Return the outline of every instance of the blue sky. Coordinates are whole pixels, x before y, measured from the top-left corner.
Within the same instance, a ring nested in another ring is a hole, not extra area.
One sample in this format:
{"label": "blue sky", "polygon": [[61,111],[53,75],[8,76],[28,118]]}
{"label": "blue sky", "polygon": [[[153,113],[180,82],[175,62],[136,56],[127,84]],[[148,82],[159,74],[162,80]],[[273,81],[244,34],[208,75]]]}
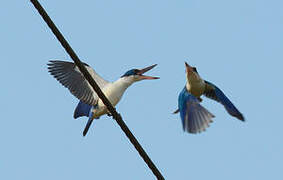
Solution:
{"label": "blue sky", "polygon": [[[41,1],[44,7],[81,59],[89,64],[105,79],[114,81],[129,69],[145,67],[157,63],[157,67],[148,74],[162,77],[160,80],[138,82],[128,89],[117,108],[132,131],[166,179],[225,179],[236,180],[241,179],[278,180],[283,178],[282,165],[283,157],[282,130],[283,122],[281,118],[283,85],[282,81],[283,35],[283,2],[278,0],[223,1],[225,0],[204,1],[192,0],[169,1],[165,0],[122,1],[108,0],[101,1]],[[154,179],[153,175],[119,127],[111,118],[104,116],[94,123],[86,137],[81,136],[87,118],[72,119],[73,111],[78,101],[48,73],[46,63],[52,59],[71,60],[48,28],[30,2],[3,1],[0,12],[1,28],[0,58],[2,63],[0,79],[2,83],[0,141],[1,139],[0,162],[1,179],[119,179]],[[178,95],[185,83],[185,75],[184,60],[196,67],[203,78],[214,83],[224,91],[244,115],[247,121],[243,123],[228,115],[222,105],[205,98],[202,104],[216,116],[210,128],[202,134],[192,135],[183,132],[179,116],[170,114],[176,109]]]}

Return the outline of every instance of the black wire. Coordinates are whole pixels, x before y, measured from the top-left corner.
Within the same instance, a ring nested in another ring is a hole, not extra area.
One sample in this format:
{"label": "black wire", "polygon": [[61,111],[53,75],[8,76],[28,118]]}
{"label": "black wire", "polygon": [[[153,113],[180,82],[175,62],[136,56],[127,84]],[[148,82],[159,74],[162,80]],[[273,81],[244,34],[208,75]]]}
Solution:
{"label": "black wire", "polygon": [[131,132],[125,123],[122,119],[121,115],[118,113],[106,97],[97,84],[86,69],[76,54],[66,40],[53,22],[48,15],[44,9],[41,5],[37,0],[31,0],[32,3],[54,34],[64,48],[73,60],[74,62],[95,91],[99,97],[106,106],[110,112],[113,117],[134,146],[140,155],[154,174],[158,180],[163,180],[164,178],[160,172],[151,160],[145,151]]}

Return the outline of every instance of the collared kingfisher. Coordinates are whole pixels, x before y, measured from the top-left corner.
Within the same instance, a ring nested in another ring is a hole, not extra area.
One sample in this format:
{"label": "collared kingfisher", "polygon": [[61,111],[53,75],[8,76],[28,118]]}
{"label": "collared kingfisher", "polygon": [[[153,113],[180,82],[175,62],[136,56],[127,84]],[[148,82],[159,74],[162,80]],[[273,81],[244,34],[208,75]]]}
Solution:
{"label": "collared kingfisher", "polygon": [[[101,116],[105,114],[109,114],[107,108],[84,77],[75,64],[70,62],[55,60],[53,60],[48,62],[48,68],[51,75],[52,75],[76,97],[80,100],[75,110],[73,115],[75,119],[79,117],[86,116],[89,118],[87,123],[83,132],[84,137],[87,133],[89,128],[94,119],[97,119]],[[128,71],[117,80],[114,82],[110,82],[105,80],[100,76],[88,65],[84,63],[86,68],[108,99],[114,107],[120,100],[124,93],[127,88],[135,82],[143,80],[159,79],[159,77],[145,76],[144,73],[154,68],[157,64],[147,67],[143,69],[132,69]]]}
{"label": "collared kingfisher", "polygon": [[228,113],[242,121],[246,121],[245,120],[242,114],[216,85],[202,79],[198,73],[196,68],[189,65],[185,61],[186,73],[186,79],[187,81],[185,86],[179,95],[178,102],[178,109],[174,113],[180,112],[180,116],[182,121],[183,129],[184,131],[195,134],[204,131],[208,128],[210,123],[214,121],[211,119],[216,117],[200,104],[202,101],[201,96],[203,95],[218,102],[222,104]]}

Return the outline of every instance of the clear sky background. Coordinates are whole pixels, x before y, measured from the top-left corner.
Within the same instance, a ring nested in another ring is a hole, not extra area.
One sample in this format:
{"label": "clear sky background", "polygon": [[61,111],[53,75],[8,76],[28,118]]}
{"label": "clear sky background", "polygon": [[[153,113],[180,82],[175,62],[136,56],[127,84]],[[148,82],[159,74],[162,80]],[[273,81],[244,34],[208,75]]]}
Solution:
{"label": "clear sky background", "polygon": [[[158,0],[149,0],[62,1],[40,1],[81,59],[89,64],[105,79],[114,81],[131,68],[141,68],[157,63],[157,67],[147,74],[161,77],[161,80],[137,82],[127,90],[117,108],[132,131],[166,179],[198,180],[213,179],[245,180],[251,179],[264,180],[268,179],[277,180],[283,179],[283,141],[282,97],[283,85],[282,81],[283,53],[283,0],[240,0],[236,1],[216,0],[182,0],[178,1]],[[73,111],[78,101],[47,72],[47,62],[52,59],[71,60],[29,1],[2,1],[0,9],[0,50],[1,67],[0,76],[1,83],[0,168],[0,179],[25,179],[32,180],[67,179],[71,180],[84,179],[155,179],[153,175],[115,121],[105,115],[94,122],[87,136],[81,136],[88,118],[73,119]],[[179,116],[171,113],[176,109],[178,95],[185,84],[185,73],[184,60],[196,67],[203,78],[214,83],[223,90],[244,115],[247,121],[244,123],[228,115],[223,106],[204,97],[203,106],[217,116],[209,129],[201,134],[194,135],[183,132]]]}

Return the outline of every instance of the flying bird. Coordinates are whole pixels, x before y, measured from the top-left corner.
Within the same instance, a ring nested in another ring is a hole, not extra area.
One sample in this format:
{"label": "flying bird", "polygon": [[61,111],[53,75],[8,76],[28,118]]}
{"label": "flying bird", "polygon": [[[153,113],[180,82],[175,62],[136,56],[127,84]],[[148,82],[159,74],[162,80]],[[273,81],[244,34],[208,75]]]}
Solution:
{"label": "flying bird", "polygon": [[233,116],[242,121],[246,121],[245,120],[242,114],[216,85],[207,81],[203,80],[198,73],[196,68],[189,65],[185,62],[186,72],[186,79],[187,81],[185,86],[179,95],[178,102],[178,109],[174,113],[180,112],[180,116],[182,121],[183,129],[184,131],[195,134],[203,131],[208,128],[210,123],[214,121],[211,119],[216,117],[200,104],[202,101],[201,96],[203,95],[222,104],[228,113]]}
{"label": "flying bird", "polygon": [[[48,62],[48,69],[51,75],[52,75],[76,97],[80,100],[74,112],[74,118],[85,116],[89,118],[87,123],[83,132],[83,136],[87,135],[88,130],[94,119],[97,119],[101,116],[105,114],[109,114],[107,108],[90,85],[78,68],[74,63],[63,61],[53,60]],[[115,106],[120,100],[124,93],[127,88],[135,82],[143,80],[159,79],[159,77],[155,77],[143,75],[146,72],[154,68],[157,64],[147,67],[143,69],[132,69],[128,71],[117,80],[114,82],[110,82],[104,79],[100,76],[88,65],[85,62],[84,65],[93,78],[106,96],[112,105]]]}

